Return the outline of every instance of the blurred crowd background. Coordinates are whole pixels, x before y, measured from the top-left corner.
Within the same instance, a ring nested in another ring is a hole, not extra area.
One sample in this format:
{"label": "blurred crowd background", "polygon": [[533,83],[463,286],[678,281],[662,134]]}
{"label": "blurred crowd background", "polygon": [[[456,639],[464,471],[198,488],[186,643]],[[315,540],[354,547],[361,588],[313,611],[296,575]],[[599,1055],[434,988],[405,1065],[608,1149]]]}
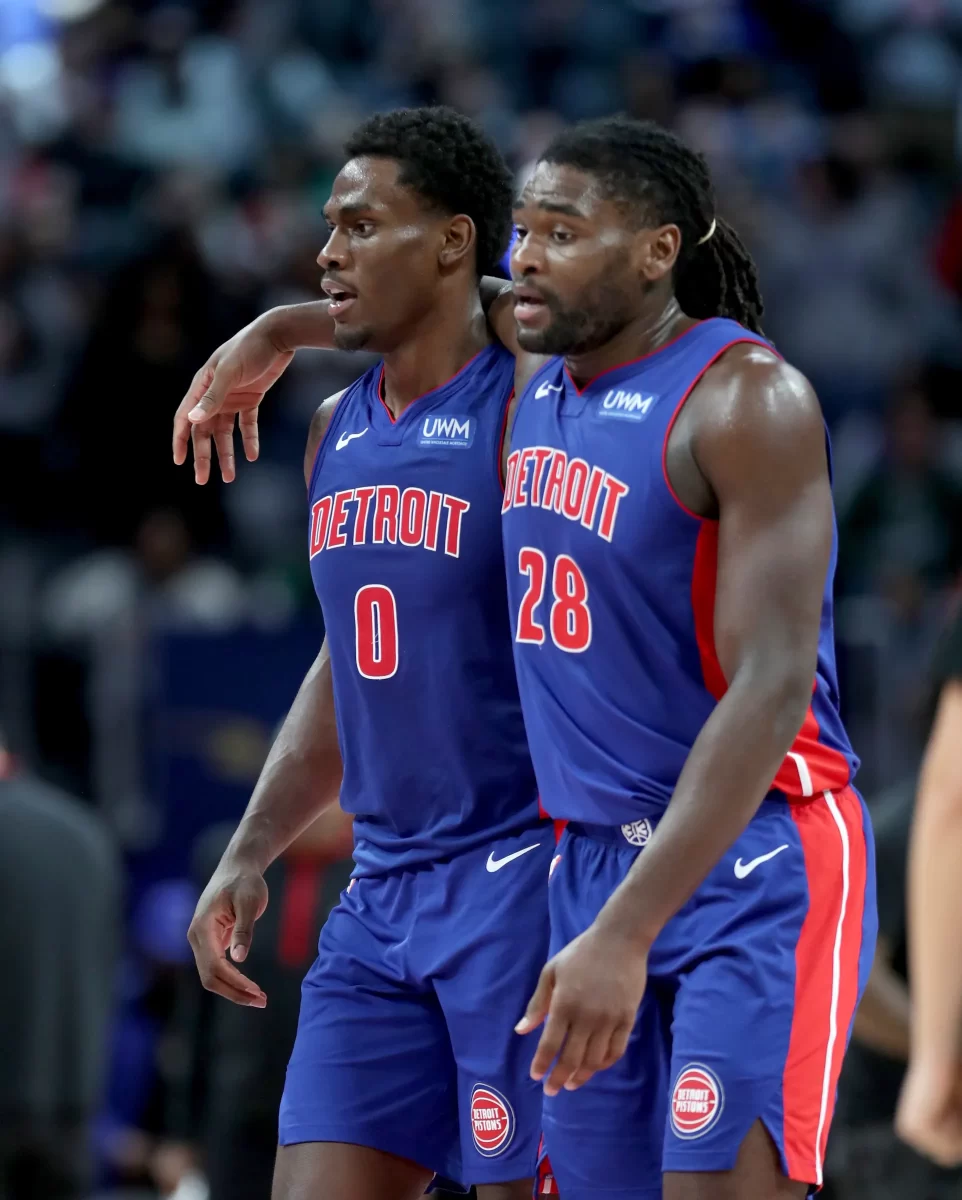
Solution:
{"label": "blurred crowd background", "polygon": [[[194,372],[218,343],[267,306],[316,297],[322,208],[352,125],[374,109],[442,101],[474,116],[494,135],[520,176],[561,123],[620,110],[669,123],[710,157],[722,212],[739,228],[759,263],[770,337],[815,383],[833,432],[840,543],[837,610],[845,715],[864,765],[859,782],[880,819],[883,946],[895,986],[904,987],[904,847],[919,759],[928,729],[935,649],[962,566],[962,120],[962,0],[193,0],[0,0],[0,729],[0,962],[0,1197],[171,1196],[181,1200],[266,1200],[277,1104],[302,975],[313,956],[318,926],[350,870],[344,821],[332,817],[273,869],[271,906],[256,935],[249,971],[269,992],[266,1014],[211,1003],[194,982],[184,935],[195,900],[248,796],[274,732],[323,636],[307,566],[301,459],[309,419],[319,402],[368,366],[360,356],[302,352],[263,408],[261,460],[230,484],[195,488],[189,468],[174,469],[169,454],[171,416]],[[893,1044],[886,1059],[856,1048],[845,1076],[831,1166],[836,1200],[857,1200],[865,1161],[895,1154],[890,1122],[904,1050]],[[962,1184],[937,1174],[893,1195],[961,1195]]]}

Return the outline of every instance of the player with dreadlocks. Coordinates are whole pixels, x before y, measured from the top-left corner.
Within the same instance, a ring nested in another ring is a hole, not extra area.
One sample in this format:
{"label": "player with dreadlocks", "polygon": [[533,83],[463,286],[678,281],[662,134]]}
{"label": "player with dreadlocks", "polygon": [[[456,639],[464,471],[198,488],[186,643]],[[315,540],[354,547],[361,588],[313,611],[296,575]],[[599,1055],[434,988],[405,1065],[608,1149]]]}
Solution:
{"label": "player with dreadlocks", "polygon": [[756,270],[742,242],[718,214],[705,161],[659,126],[614,117],[563,131],[541,158],[515,210],[514,307],[521,352],[553,355],[529,379],[516,411],[507,471],[503,531],[520,695],[539,789],[550,815],[568,821],[549,884],[552,954],[518,1031],[544,1026],[531,1071],[545,1082],[543,1189],[569,1200],[795,1200],[820,1184],[838,1074],[875,941],[874,879],[869,818],[851,783],[857,763],[839,717],[832,621],[835,534],[826,430],[812,388],[764,341]]}
{"label": "player with dreadlocks", "polygon": [[[717,212],[708,168],[700,156],[658,125],[611,117],[565,130],[541,157],[515,211],[514,290],[492,280],[489,319],[516,356],[517,401],[505,470],[503,531],[519,691],[542,801],[553,817],[568,821],[549,884],[552,952],[518,1032],[544,1027],[531,1069],[546,1089],[541,1191],[571,1200],[795,1200],[820,1185],[836,1085],[853,1015],[871,963],[875,932],[873,847],[867,813],[851,782],[858,764],[839,717],[831,601],[835,548],[828,439],[811,386],[763,339],[757,270],[739,237]],[[331,344],[331,321],[322,304],[268,313],[210,359],[177,413],[179,437],[191,422],[202,456],[212,433],[232,428],[235,411],[253,411],[293,347]]]}

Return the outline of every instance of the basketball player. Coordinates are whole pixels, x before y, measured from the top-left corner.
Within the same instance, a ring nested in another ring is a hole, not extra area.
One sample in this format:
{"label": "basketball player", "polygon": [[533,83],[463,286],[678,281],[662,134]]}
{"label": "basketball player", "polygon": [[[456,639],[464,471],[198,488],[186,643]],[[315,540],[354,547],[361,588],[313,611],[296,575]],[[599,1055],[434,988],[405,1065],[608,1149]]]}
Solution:
{"label": "basketball player", "polygon": [[[528,1070],[534,1048],[512,1030],[547,956],[547,876],[555,842],[552,824],[541,815],[525,740],[515,679],[500,537],[502,446],[515,360],[489,336],[478,295],[479,274],[497,262],[510,236],[511,179],[496,149],[471,123],[449,109],[409,110],[373,118],[355,132],[325,210],[331,236],[318,258],[337,346],[381,352],[384,361],[317,410],[306,449],[311,567],[327,637],[275,743],[241,824],[198,905],[189,936],[205,986],[238,1003],[264,1006],[267,998],[239,969],[267,900],[263,871],[340,791],[341,805],[354,815],[356,875],[322,931],[318,958],[304,982],[299,1026],[282,1104],[273,1200],[414,1200],[436,1175],[477,1185],[482,1200],[515,1200],[530,1196],[540,1130],[541,1089]],[[290,360],[244,384],[256,402]],[[195,426],[199,477],[204,477],[204,424]]]}
{"label": "basketball player", "polygon": [[[718,216],[703,160],[658,126],[612,120],[577,127],[554,142],[524,193],[514,260],[516,329],[504,321],[503,299],[489,310],[501,338],[518,350],[517,389],[523,393],[513,434],[505,492],[505,543],[522,698],[542,794],[551,815],[570,820],[550,886],[553,952],[520,1031],[547,1024],[532,1068],[546,1089],[544,1192],[567,1197],[656,1198],[671,1200],[788,1199],[819,1185],[837,1078],[854,1011],[870,965],[875,932],[873,851],[867,817],[851,782],[857,764],[839,719],[832,636],[831,584],[835,541],[827,441],[818,403],[806,381],[764,342],[755,267],[733,231]],[[204,429],[232,387],[242,408],[248,379],[284,369],[287,347],[326,344],[322,306],[299,306],[244,332],[204,369],[197,390],[222,377],[193,418]]]}
{"label": "basketball player", "polygon": [[514,420],[505,489],[504,541],[522,706],[541,796],[552,816],[568,820],[549,886],[552,954],[518,1031],[544,1026],[532,1070],[546,1085],[544,1186],[568,1200],[791,1200],[819,1186],[840,1065],[873,952],[876,929],[873,850],[866,809],[851,783],[857,763],[839,718],[832,621],[835,533],[827,436],[817,399],[806,380],[764,341],[755,267],[735,232],[718,216],[706,163],[672,135],[654,125],[615,117],[565,130],[543,155],[521,197],[512,265],[518,340],[524,352],[555,355],[526,385]]}

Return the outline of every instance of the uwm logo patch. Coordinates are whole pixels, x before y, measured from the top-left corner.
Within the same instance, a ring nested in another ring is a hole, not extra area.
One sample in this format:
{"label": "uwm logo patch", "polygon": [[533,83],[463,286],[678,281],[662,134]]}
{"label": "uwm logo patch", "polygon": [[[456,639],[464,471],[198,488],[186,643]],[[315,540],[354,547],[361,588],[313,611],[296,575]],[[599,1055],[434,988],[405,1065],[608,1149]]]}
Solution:
{"label": "uwm logo patch", "polygon": [[494,1157],[504,1152],[512,1141],[515,1130],[515,1120],[512,1108],[504,1096],[489,1086],[479,1083],[474,1086],[471,1098],[471,1114],[472,1130],[476,1147],[483,1157]]}
{"label": "uwm logo patch", "polygon": [[435,415],[423,418],[419,433],[419,445],[424,446],[436,446],[466,448],[470,447],[473,441],[475,430],[475,423],[470,417],[446,416]]}
{"label": "uwm logo patch", "polygon": [[621,389],[610,389],[600,402],[597,410],[599,416],[634,421],[641,421],[647,416],[658,399],[655,395],[627,392]]}
{"label": "uwm logo patch", "polygon": [[724,1097],[721,1083],[713,1071],[699,1063],[689,1063],[679,1074],[672,1092],[670,1107],[670,1123],[675,1135],[684,1140],[692,1140],[705,1134],[716,1124],[722,1113],[724,1105]]}

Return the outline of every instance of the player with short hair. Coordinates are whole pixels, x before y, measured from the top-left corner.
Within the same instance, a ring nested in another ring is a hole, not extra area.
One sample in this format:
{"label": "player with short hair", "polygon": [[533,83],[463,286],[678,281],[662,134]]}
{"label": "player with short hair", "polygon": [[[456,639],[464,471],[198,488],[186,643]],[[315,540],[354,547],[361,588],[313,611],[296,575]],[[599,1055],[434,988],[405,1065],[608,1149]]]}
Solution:
{"label": "player with short hair", "polygon": [[539,787],[548,812],[568,821],[548,888],[553,951],[519,1031],[545,1023],[532,1071],[546,1082],[544,1187],[569,1200],[791,1200],[820,1185],[836,1085],[857,1002],[871,965],[876,929],[873,851],[867,811],[851,784],[857,763],[840,719],[832,627],[832,585],[836,544],[827,431],[812,387],[764,340],[755,267],[739,238],[717,213],[707,164],[680,140],[654,124],[613,117],[564,130],[541,157],[514,213],[518,239],[512,258],[517,338],[523,353],[555,355],[533,374],[517,406],[506,478],[504,540],[523,711]]}
{"label": "player with short hair", "polygon": [[[790,1200],[819,1185],[838,1075],[876,935],[871,827],[851,780],[858,764],[839,718],[832,625],[835,536],[828,441],[818,402],[805,378],[783,362],[761,333],[762,303],[753,262],[735,232],[718,215],[706,162],[655,124],[612,118],[564,131],[542,157],[516,211],[515,284],[488,311],[501,339],[517,352],[518,407],[506,470],[504,538],[518,673],[529,737],[545,808],[569,823],[549,886],[553,953],[520,1030],[548,1021],[532,1068],[547,1089],[542,1192],[576,1200],[728,1200]],[[266,314],[211,364],[197,391],[210,390],[192,417],[202,434],[244,407],[247,382],[295,346],[330,344],[323,304]]]}
{"label": "player with short hair", "polygon": [[[495,147],[475,125],[450,109],[414,109],[373,117],[355,131],[324,211],[331,233],[320,255],[328,332],[341,348],[377,350],[383,361],[317,410],[306,450],[311,570],[325,620],[326,638],[274,745],[242,821],[199,903],[189,935],[205,986],[238,1003],[264,1006],[264,994],[238,970],[267,899],[263,871],[325,807],[338,801],[355,817],[355,876],[322,931],[318,958],[304,981],[299,1027],[282,1102],[274,1200],[415,1200],[436,1175],[477,1185],[481,1200],[519,1200],[530,1195],[540,1128],[541,1089],[529,1076],[533,1048],[512,1031],[547,954],[547,876],[556,837],[540,808],[525,739],[514,672],[500,536],[501,448],[513,386],[514,360],[489,334],[479,296],[479,276],[496,264],[510,236],[511,177]],[[269,362],[254,367],[230,399],[254,456],[252,410],[292,357],[272,347]],[[213,436],[227,477],[233,473],[231,414],[193,425],[196,476],[207,479]],[[214,377],[210,363],[198,375],[178,418],[174,457],[185,459],[188,412]]]}

